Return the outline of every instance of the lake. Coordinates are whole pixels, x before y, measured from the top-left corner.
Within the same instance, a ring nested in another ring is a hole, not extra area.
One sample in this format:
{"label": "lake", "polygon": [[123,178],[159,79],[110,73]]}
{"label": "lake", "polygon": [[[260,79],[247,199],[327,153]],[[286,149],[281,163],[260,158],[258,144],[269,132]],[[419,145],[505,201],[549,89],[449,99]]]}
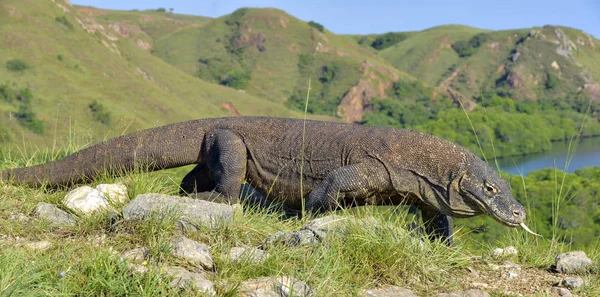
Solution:
{"label": "lake", "polygon": [[547,168],[557,168],[571,173],[582,167],[593,166],[600,166],[600,137],[589,138],[581,139],[571,160],[567,168],[565,169],[569,147],[569,142],[555,142],[550,151],[544,153],[498,159],[501,170],[514,174],[520,174],[527,175],[529,171]]}

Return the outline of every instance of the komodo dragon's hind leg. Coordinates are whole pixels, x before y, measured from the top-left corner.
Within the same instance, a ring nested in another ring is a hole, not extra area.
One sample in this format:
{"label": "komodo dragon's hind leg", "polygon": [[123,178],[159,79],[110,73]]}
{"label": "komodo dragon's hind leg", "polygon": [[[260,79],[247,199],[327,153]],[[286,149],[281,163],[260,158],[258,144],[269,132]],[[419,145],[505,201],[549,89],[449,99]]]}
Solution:
{"label": "komodo dragon's hind leg", "polygon": [[439,239],[443,241],[448,245],[453,245],[452,230],[452,217],[442,214],[435,210],[426,207],[422,207],[421,210],[422,219],[425,226],[425,230],[430,239],[433,240]]}
{"label": "komodo dragon's hind leg", "polygon": [[185,195],[194,193],[214,191],[216,186],[213,177],[211,177],[209,167],[204,163],[200,163],[189,172],[183,179],[180,185],[180,195]]}
{"label": "komodo dragon's hind leg", "polygon": [[203,163],[198,164],[195,168],[184,177],[180,186],[180,193],[184,194],[200,192],[213,191],[217,193],[205,193],[198,198],[219,202],[237,203],[239,199],[241,184],[245,177],[247,160],[246,155],[246,148],[241,138],[232,131],[219,129],[206,134],[205,141],[203,146],[202,157]]}

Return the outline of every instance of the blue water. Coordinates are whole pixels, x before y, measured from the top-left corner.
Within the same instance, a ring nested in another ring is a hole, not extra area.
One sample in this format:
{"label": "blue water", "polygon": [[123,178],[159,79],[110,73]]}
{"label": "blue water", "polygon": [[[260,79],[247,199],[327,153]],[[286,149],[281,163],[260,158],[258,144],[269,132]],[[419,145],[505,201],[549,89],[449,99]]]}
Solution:
{"label": "blue water", "polygon": [[[559,142],[553,143],[553,148],[549,151],[544,153],[498,159],[501,170],[506,171],[512,174],[520,174],[527,175],[529,171],[547,168],[555,168],[569,172],[573,172],[580,168],[590,166],[600,166],[600,137],[581,139],[573,155],[568,153],[569,142]],[[567,164],[567,156],[571,156],[569,164]]]}

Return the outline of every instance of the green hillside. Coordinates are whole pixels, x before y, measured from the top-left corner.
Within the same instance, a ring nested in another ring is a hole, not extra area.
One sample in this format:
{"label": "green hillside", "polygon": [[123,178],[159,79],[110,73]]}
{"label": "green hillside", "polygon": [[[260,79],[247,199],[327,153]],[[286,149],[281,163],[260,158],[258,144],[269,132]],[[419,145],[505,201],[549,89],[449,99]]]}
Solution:
{"label": "green hillside", "polygon": [[[483,151],[489,153],[493,142],[498,143],[497,157],[543,151],[554,141],[567,139],[577,131],[589,106],[592,120],[583,130],[583,137],[600,134],[600,85],[596,82],[600,74],[600,41],[576,29],[548,26],[530,29],[491,31],[457,25],[441,26],[417,32],[394,32],[361,36],[335,35],[316,22],[305,22],[276,9],[241,9],[217,19],[169,13],[164,9],[141,11],[119,11],[73,6],[63,1],[9,1],[2,4],[0,66],[0,141],[13,144],[24,138],[47,144],[70,133],[77,135],[85,142],[94,142],[112,135],[186,119],[234,114],[255,115],[298,116],[302,114],[310,80],[309,115],[318,118],[418,129],[450,139],[477,151],[481,145],[471,133],[471,124],[460,108],[462,104],[474,120],[473,125],[489,143],[483,143]],[[509,131],[549,126],[562,129],[554,131],[532,131],[539,139]],[[486,110],[495,110],[502,117],[490,119]],[[507,130],[506,118],[517,126]]]}
{"label": "green hillside", "polygon": [[[112,136],[140,129],[194,118],[224,116],[231,114],[220,105],[229,101],[241,114],[254,115],[301,116],[280,104],[246,94],[230,88],[207,82],[187,74],[151,54],[150,50],[154,36],[182,28],[168,27],[174,22],[156,12],[110,12],[128,19],[135,19],[146,24],[153,23],[146,20],[158,15],[155,20],[166,26],[155,24],[144,27],[146,31],[127,27],[116,30],[117,26],[107,20],[104,24],[95,21],[95,17],[105,17],[91,12],[96,10],[73,7],[62,1],[6,0],[0,6],[0,141],[5,144],[22,143],[48,145],[57,140],[58,144],[65,143],[64,137],[76,137],[79,143],[94,142]],[[200,25],[206,18],[177,16],[183,27]],[[108,115],[111,121],[101,120],[103,115]]]}
{"label": "green hillside", "polygon": [[467,39],[478,33],[487,32],[484,30],[463,26],[452,25],[448,26],[437,27],[411,34],[411,36],[395,45],[382,50],[381,55],[396,67],[411,74],[427,83],[431,85],[439,85],[443,79],[448,77],[448,70],[451,66],[459,63],[459,57],[452,48],[452,44],[462,39]]}
{"label": "green hillside", "polygon": [[548,26],[540,28],[500,31],[495,32],[460,26],[442,26],[411,34],[409,38],[381,51],[381,55],[399,69],[409,73],[429,84],[452,88],[468,99],[475,100],[481,96],[483,90],[492,90],[504,93],[517,100],[569,99],[582,93],[588,96],[600,75],[600,42],[584,32],[571,28]]}
{"label": "green hillside", "polygon": [[244,90],[250,94],[276,102],[286,104],[290,109],[303,110],[309,80],[311,80],[311,101],[308,112],[336,116],[340,116],[346,120],[352,120],[358,117],[350,112],[358,104],[362,113],[363,103],[355,104],[356,99],[346,95],[351,88],[368,89],[367,104],[373,97],[382,97],[394,81],[401,77],[410,78],[406,74],[396,69],[369,49],[357,45],[351,37],[335,35],[316,23],[307,23],[276,9],[240,9],[232,14],[211,21],[202,26],[185,28],[156,39],[155,47],[152,52],[169,63],[204,80]]}

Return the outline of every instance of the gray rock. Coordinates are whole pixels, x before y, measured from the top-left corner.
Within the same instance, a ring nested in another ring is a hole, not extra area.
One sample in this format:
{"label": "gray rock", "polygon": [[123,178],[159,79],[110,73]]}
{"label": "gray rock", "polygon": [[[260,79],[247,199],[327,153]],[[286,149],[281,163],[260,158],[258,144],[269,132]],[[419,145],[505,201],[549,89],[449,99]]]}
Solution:
{"label": "gray rock", "polygon": [[497,248],[492,251],[491,256],[496,259],[504,257],[514,256],[518,254],[518,252],[516,248],[512,246],[508,246],[504,248]]}
{"label": "gray rock", "polygon": [[348,231],[348,228],[355,224],[364,228],[376,228],[380,226],[379,221],[373,217],[368,217],[363,219],[359,219],[352,217],[346,217],[333,214],[317,218],[310,221],[299,231],[279,231],[273,234],[266,239],[264,245],[266,246],[270,245],[301,246],[316,244],[325,239],[326,237],[334,234],[342,236]]}
{"label": "gray rock", "polygon": [[97,190],[112,204],[122,204],[126,202],[128,197],[127,187],[123,184],[118,183],[116,184],[100,184],[94,188]]}
{"label": "gray rock", "polygon": [[125,220],[139,220],[144,219],[152,215],[176,215],[179,223],[182,227],[187,228],[198,229],[202,226],[208,226],[213,229],[218,228],[233,221],[233,208],[228,205],[201,200],[197,200],[186,197],[171,196],[159,194],[140,194],[126,206],[123,209],[123,215]]}
{"label": "gray rock", "polygon": [[357,295],[360,297],[415,297],[419,297],[414,292],[408,289],[400,287],[388,287],[386,288],[379,288],[373,289],[363,290]]}
{"label": "gray rock", "polygon": [[490,285],[486,283],[474,282],[470,284],[472,285],[471,286],[478,288],[488,288],[489,286]]}
{"label": "gray rock", "polygon": [[108,208],[108,202],[102,194],[97,190],[89,186],[82,186],[74,189],[68,192],[64,198],[62,203],[68,208],[72,211],[79,214],[86,214]]}
{"label": "gray rock", "polygon": [[470,289],[461,292],[441,293],[436,295],[436,297],[489,297],[492,296],[488,293],[484,291],[476,289]]}
{"label": "gray rock", "polygon": [[352,217],[345,217],[333,214],[326,216],[317,218],[310,221],[302,228],[305,230],[309,230],[315,233],[315,235],[321,239],[323,239],[329,234],[335,233],[339,234],[347,232],[349,227],[352,223],[358,225],[362,228],[376,227],[380,225],[379,221],[373,217],[369,217],[361,219],[359,219]]}
{"label": "gray rock", "polygon": [[39,203],[33,211],[34,215],[40,218],[49,222],[53,226],[70,226],[75,224],[75,221],[70,214],[60,209],[54,205],[46,203]]}
{"label": "gray rock", "polygon": [[491,254],[492,258],[498,258],[502,257],[504,253],[504,249],[500,248],[497,248],[493,250]]}
{"label": "gray rock", "polygon": [[512,62],[516,62],[521,54],[519,51],[515,51],[512,55],[511,58]]}
{"label": "gray rock", "polygon": [[571,297],[573,296],[571,292],[568,289],[564,288],[556,287],[552,287],[551,291],[552,293],[557,295],[561,297]]}
{"label": "gray rock", "polygon": [[556,267],[557,271],[563,273],[567,274],[572,273],[584,272],[590,269],[593,263],[591,259],[589,259],[583,251],[575,251],[561,254],[556,257]]}
{"label": "gray rock", "polygon": [[19,221],[23,223],[28,223],[30,220],[30,218],[26,215],[19,213],[14,213],[10,215],[10,220],[17,221]]}
{"label": "gray rock", "polygon": [[50,248],[51,247],[51,243],[48,241],[38,241],[34,242],[30,242],[23,245],[30,249],[37,250],[46,250]]}
{"label": "gray rock", "polygon": [[185,237],[177,237],[171,241],[173,248],[172,255],[179,258],[186,260],[197,266],[201,266],[203,268],[207,270],[212,270],[214,263],[210,253],[209,246],[192,240]]}
{"label": "gray rock", "polygon": [[510,270],[505,273],[506,278],[510,280],[510,279],[514,279],[518,277],[520,275],[514,271]]}
{"label": "gray rock", "polygon": [[138,273],[142,274],[147,272],[148,270],[149,269],[145,266],[131,263],[127,263],[127,267],[131,273]]}
{"label": "gray rock", "polygon": [[222,257],[226,260],[234,262],[239,261],[245,261],[255,263],[259,263],[264,261],[268,258],[269,254],[265,251],[254,248],[236,247],[230,249],[229,253],[226,254]]}
{"label": "gray rock", "polygon": [[498,267],[504,269],[517,270],[521,270],[521,266],[520,265],[509,261],[505,261]]}
{"label": "gray rock", "polygon": [[315,234],[315,233],[309,230],[301,230],[299,231],[279,231],[271,235],[265,239],[264,246],[279,245],[292,247],[299,246],[303,246],[316,244],[320,242],[319,238]]}
{"label": "gray rock", "polygon": [[311,288],[305,283],[288,276],[277,276],[273,277],[264,277],[243,282],[238,289],[239,293],[238,296],[243,297],[306,297],[315,296]]}
{"label": "gray rock", "polygon": [[125,185],[121,184],[101,184],[94,188],[87,186],[82,186],[74,189],[67,193],[63,200],[63,203],[66,207],[79,214],[87,214],[99,211],[108,210],[114,211],[112,206],[116,203],[121,204],[125,202],[127,198],[127,189]]}
{"label": "gray rock", "polygon": [[504,248],[504,254],[508,256],[514,256],[518,254],[518,250],[513,246],[508,246]]}
{"label": "gray rock", "polygon": [[124,259],[128,261],[137,262],[141,262],[145,260],[148,256],[149,252],[147,248],[143,247],[142,248],[138,248],[126,251],[120,256]]}
{"label": "gray rock", "polygon": [[567,276],[569,277],[565,277],[561,282],[561,285],[569,289],[573,289],[582,287],[583,285],[584,287],[585,282],[583,278],[578,276]]}
{"label": "gray rock", "polygon": [[172,266],[168,266],[163,269],[164,273],[174,278],[170,283],[171,286],[176,288],[183,289],[191,286],[195,288],[199,293],[208,294],[212,296],[216,294],[213,284],[210,280],[207,279],[208,275],[204,273],[199,273],[191,272],[181,267]]}

